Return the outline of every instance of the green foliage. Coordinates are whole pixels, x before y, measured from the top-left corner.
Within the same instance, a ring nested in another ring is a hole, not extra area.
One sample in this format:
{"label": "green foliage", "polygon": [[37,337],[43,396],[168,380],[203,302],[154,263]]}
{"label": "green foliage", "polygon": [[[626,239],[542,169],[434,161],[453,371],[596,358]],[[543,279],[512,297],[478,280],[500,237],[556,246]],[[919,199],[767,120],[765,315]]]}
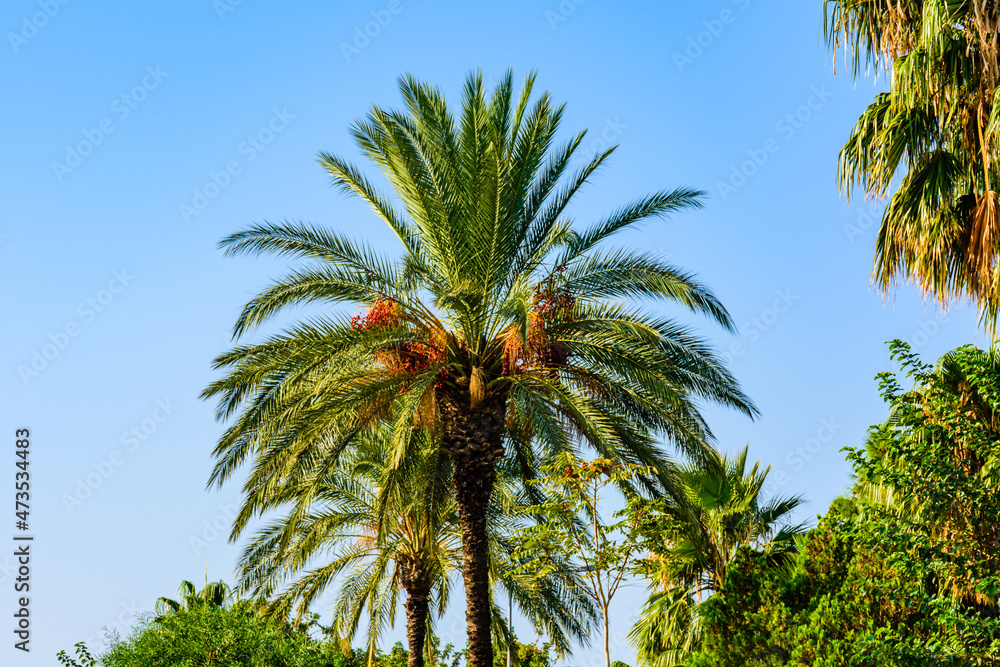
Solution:
{"label": "green foliage", "polygon": [[277,621],[261,618],[249,601],[241,601],[227,607],[200,605],[166,614],[142,619],[127,639],[114,642],[100,661],[106,667],[192,667],[212,664],[254,667],[331,667],[343,661],[340,649],[331,643],[318,642],[302,631],[294,630]]}
{"label": "green foliage", "polygon": [[[550,647],[547,643],[540,646],[534,643],[522,643],[515,640],[514,645],[516,650],[512,657],[511,664],[516,667],[553,667],[550,652]],[[494,657],[494,667],[506,667],[506,651],[496,650]]]}
{"label": "green foliage", "polygon": [[435,635],[431,635],[427,641],[428,648],[427,652],[428,656],[424,664],[430,667],[462,667],[467,657],[467,650],[464,649],[460,650],[456,649],[453,644],[449,643],[442,649],[440,646],[440,638]]}
{"label": "green foliage", "polygon": [[790,523],[789,517],[802,501],[797,497],[768,499],[761,497],[769,469],[761,469],[758,462],[747,468],[748,447],[734,457],[724,456],[714,449],[704,458],[679,466],[678,477],[683,492],[681,496],[652,499],[630,498],[631,511],[640,519],[637,533],[648,555],[640,561],[638,571],[652,581],[653,593],[628,637],[636,648],[638,664],[665,667],[679,664],[698,644],[700,632],[699,601],[721,587],[730,564],[740,547],[760,550],[770,568],[783,568],[797,550],[793,540],[805,528]]}
{"label": "green foliage", "polygon": [[804,530],[803,525],[792,525],[788,517],[802,502],[800,497],[763,498],[761,494],[770,468],[761,469],[758,461],[748,468],[748,446],[735,456],[724,456],[712,449],[706,456],[679,466],[677,472],[683,496],[652,499],[634,498],[630,501],[635,514],[640,517],[639,530],[643,546],[650,554],[641,563],[641,571],[661,589],[682,588],[699,597],[720,588],[728,565],[739,546],[763,550],[779,564],[796,551],[794,538]]}
{"label": "green foliage", "polygon": [[853,498],[838,499],[806,539],[791,571],[769,569],[763,554],[743,549],[728,572],[721,591],[704,603],[703,647],[688,665],[844,665],[862,667],[908,667],[912,665],[994,665],[1000,658],[1000,614],[997,594],[1000,563],[996,526],[1000,525],[1000,487],[996,471],[1000,445],[1000,354],[964,346],[943,357],[935,367],[925,365],[903,343],[893,342],[892,353],[917,386],[906,392],[893,374],[879,375],[883,396],[889,406],[889,420],[872,428],[865,448],[849,451],[859,481]]}
{"label": "green foliage", "polygon": [[76,649],[76,659],[69,656],[65,651],[61,651],[57,654],[57,658],[64,667],[96,667],[97,663],[96,659],[91,655],[84,642],[80,642],[74,645]]}
{"label": "green foliage", "polygon": [[611,484],[628,491],[638,478],[657,474],[653,468],[601,458],[588,462],[578,460],[571,453],[555,456],[553,462],[541,467],[542,477],[528,481],[529,486],[544,499],[525,509],[537,522],[518,531],[514,537],[514,558],[522,563],[515,571],[537,582],[544,582],[554,576],[570,578],[579,573],[577,586],[600,608],[604,623],[604,645],[607,664],[611,667],[608,652],[610,604],[631,566],[636,552],[637,530],[640,518],[636,513],[622,510],[615,513],[616,523],[607,523],[602,517],[599,504],[604,489]]}
{"label": "green foliage", "polygon": [[617,464],[609,459],[599,459],[589,462],[579,461],[570,454],[560,454],[552,463],[541,467],[542,477],[529,481],[529,485],[543,497],[543,501],[525,508],[526,513],[535,517],[537,522],[518,531],[515,537],[515,556],[524,561],[518,570],[541,580],[565,569],[573,561],[577,562],[585,580],[591,584],[584,591],[600,604],[610,601],[618,585],[629,569],[635,550],[633,536],[636,520],[622,512],[614,514],[619,520],[613,523],[605,523],[598,506],[604,489],[610,484],[627,485],[641,473],[650,474],[650,469],[629,464]]}
{"label": "green foliage", "polygon": [[169,614],[183,609],[188,610],[200,605],[215,606],[225,606],[232,596],[228,584],[221,580],[217,582],[206,583],[202,590],[198,591],[193,583],[189,581],[182,581],[178,591],[179,601],[170,598],[162,597],[157,600],[156,607],[157,614]]}

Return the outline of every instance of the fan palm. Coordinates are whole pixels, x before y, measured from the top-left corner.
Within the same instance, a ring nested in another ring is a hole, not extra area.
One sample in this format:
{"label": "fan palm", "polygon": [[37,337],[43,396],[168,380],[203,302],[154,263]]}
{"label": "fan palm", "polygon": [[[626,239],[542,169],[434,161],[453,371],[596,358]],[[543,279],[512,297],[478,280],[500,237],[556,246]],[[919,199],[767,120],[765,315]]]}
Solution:
{"label": "fan palm", "polygon": [[640,664],[663,667],[679,664],[698,643],[697,605],[704,597],[721,588],[729,565],[741,547],[762,550],[775,566],[786,565],[796,550],[794,538],[804,532],[804,525],[790,525],[789,516],[801,503],[800,497],[763,499],[761,495],[769,469],[761,469],[758,461],[747,470],[747,447],[734,457],[715,455],[680,467],[679,478],[685,492],[685,503],[669,497],[648,502],[644,529],[651,554],[642,566],[657,588],[648,601],[641,617],[629,635],[636,647]]}
{"label": "fan palm", "polygon": [[[284,515],[258,531],[241,556],[239,591],[252,592],[254,596],[272,598],[267,613],[282,620],[294,614],[297,623],[325,590],[337,583],[340,591],[335,604],[332,629],[338,636],[353,637],[367,609],[367,657],[371,663],[386,625],[393,624],[400,590],[405,590],[409,665],[423,666],[426,635],[434,616],[443,614],[450,599],[451,579],[462,567],[458,513],[450,486],[451,463],[438,448],[424,448],[397,470],[383,465],[392,445],[387,428],[365,438],[316,484],[308,479],[294,480],[274,496],[273,506],[287,506]],[[502,484],[491,508],[490,527],[492,580],[501,584],[517,600],[523,613],[549,636],[558,653],[569,650],[569,639],[584,639],[594,613],[585,599],[573,595],[572,582],[547,581],[529,588],[503,570],[510,568],[510,558],[505,535],[519,518],[512,513],[518,501],[510,484]],[[501,646],[513,639],[501,615],[495,615],[493,634]]]}
{"label": "fan palm", "polygon": [[509,455],[526,478],[534,476],[540,458],[577,449],[581,438],[606,458],[655,466],[669,485],[669,462],[656,439],[663,436],[690,453],[704,448],[710,435],[696,404],[703,398],[755,415],[755,409],[713,352],[686,327],[623,304],[626,297],[673,301],[732,329],[729,315],[710,290],[652,253],[600,247],[618,231],[700,204],[700,192],[684,189],[649,194],[578,230],[567,215],[570,202],[614,149],[595,155],[577,174],[568,172],[584,133],[553,149],[563,111],[545,93],[532,102],[534,75],[530,75],[516,100],[509,72],[488,97],[480,73],[467,78],[459,118],[452,117],[440,90],[405,76],[399,83],[406,110],[375,108],[351,130],[361,152],[379,168],[394,190],[395,200],[383,195],[354,165],[323,152],[319,159],[339,189],[362,198],[399,239],[403,255],[392,259],[334,232],[302,223],[258,224],[221,242],[230,254],[279,254],[312,261],[249,301],[234,327],[238,337],[290,306],[316,302],[362,304],[366,309],[352,318],[337,313],[301,324],[260,344],[238,347],[215,361],[228,375],[206,388],[205,397],[219,397],[219,418],[240,415],[218,442],[210,484],[223,484],[244,461],[255,460],[237,525],[255,514],[281,479],[321,458],[331,462],[379,424],[391,423],[393,447],[385,465],[398,469],[415,450],[414,425],[431,434],[454,466],[452,477],[461,528],[470,667],[493,667],[487,517],[498,461]]}
{"label": "fan palm", "polygon": [[232,598],[230,587],[223,581],[207,583],[200,592],[192,582],[184,580],[178,590],[179,601],[170,598],[162,597],[158,599],[155,607],[157,615],[162,615],[177,612],[181,610],[189,611],[197,606],[224,607]]}
{"label": "fan palm", "polygon": [[849,197],[857,184],[862,187],[866,196],[887,197],[897,176],[898,185],[885,210],[877,240],[873,279],[885,292],[899,279],[910,280],[945,305],[951,298],[968,296],[976,301],[990,329],[995,330],[1000,294],[1000,223],[997,208],[997,165],[1000,160],[1000,59],[998,55],[998,4],[991,0],[826,0],[826,38],[834,48],[843,47],[856,78],[863,64],[890,72],[890,91],[878,94],[859,119],[840,155],[839,170],[842,190]]}

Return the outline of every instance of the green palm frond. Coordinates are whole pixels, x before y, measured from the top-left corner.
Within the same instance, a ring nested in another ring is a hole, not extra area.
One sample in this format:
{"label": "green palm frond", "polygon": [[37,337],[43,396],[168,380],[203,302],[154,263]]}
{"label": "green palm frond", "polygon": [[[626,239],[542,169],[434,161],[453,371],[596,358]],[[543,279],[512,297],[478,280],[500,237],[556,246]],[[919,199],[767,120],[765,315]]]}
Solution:
{"label": "green palm frond", "polygon": [[[268,507],[282,512],[276,518],[255,531],[239,559],[238,593],[268,599],[267,613],[276,618],[290,618],[299,623],[327,592],[337,590],[331,610],[333,627],[340,635],[351,639],[364,623],[366,650],[373,656],[386,629],[393,624],[401,593],[406,593],[401,563],[418,563],[429,575],[431,608],[438,617],[446,611],[453,580],[462,565],[457,511],[450,484],[450,461],[418,435],[414,440],[418,447],[396,467],[386,464],[393,451],[392,432],[387,426],[375,436],[366,436],[330,470],[289,479],[278,490]],[[590,604],[575,594],[573,586],[555,579],[536,588],[506,574],[513,567],[506,536],[522,521],[513,511],[524,503],[512,483],[506,482],[499,487],[491,512],[491,576],[499,589],[506,590],[533,625],[546,634],[559,654],[569,651],[573,642],[585,639],[595,616]],[[509,637],[502,615],[496,615],[498,637]]]}
{"label": "green palm frond", "polygon": [[799,496],[764,499],[762,495],[769,469],[760,467],[759,461],[748,466],[748,447],[731,456],[724,456],[712,449],[705,458],[692,460],[677,466],[677,485],[684,495],[649,502],[645,529],[650,556],[642,563],[645,573],[652,578],[654,591],[629,636],[636,649],[639,663],[645,667],[668,667],[681,664],[699,642],[699,603],[721,587],[730,564],[739,550],[748,548],[762,552],[774,568],[786,567],[797,552],[796,538],[805,533],[806,525],[790,523],[790,516],[803,503]]}

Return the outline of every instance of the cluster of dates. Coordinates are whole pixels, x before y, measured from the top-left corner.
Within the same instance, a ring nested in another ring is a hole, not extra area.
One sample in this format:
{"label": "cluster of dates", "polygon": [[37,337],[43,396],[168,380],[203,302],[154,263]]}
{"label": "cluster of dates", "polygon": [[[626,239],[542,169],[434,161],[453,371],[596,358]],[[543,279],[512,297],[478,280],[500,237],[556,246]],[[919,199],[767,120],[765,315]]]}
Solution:
{"label": "cluster of dates", "polygon": [[[374,353],[375,360],[389,369],[413,374],[444,361],[444,351],[422,342],[405,341],[392,343]],[[391,299],[378,299],[368,306],[364,315],[355,315],[351,320],[351,327],[357,330],[372,331],[392,329],[398,327],[402,321],[399,304]]]}
{"label": "cluster of dates", "polygon": [[505,375],[512,373],[522,373],[529,369],[562,364],[566,362],[566,351],[562,345],[552,342],[545,329],[548,324],[565,320],[571,315],[576,299],[570,292],[557,290],[551,280],[539,283],[534,294],[532,308],[529,314],[529,325],[527,345],[523,344],[517,335],[508,336],[504,350],[503,371]]}

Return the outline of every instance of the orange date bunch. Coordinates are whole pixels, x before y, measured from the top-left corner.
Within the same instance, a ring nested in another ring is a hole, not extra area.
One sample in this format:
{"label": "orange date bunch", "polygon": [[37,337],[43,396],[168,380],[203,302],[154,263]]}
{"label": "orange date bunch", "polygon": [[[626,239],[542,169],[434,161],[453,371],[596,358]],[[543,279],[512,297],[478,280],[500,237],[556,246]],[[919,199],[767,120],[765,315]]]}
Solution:
{"label": "orange date bunch", "polygon": [[572,314],[576,298],[568,291],[557,289],[555,285],[555,278],[565,272],[566,267],[561,265],[553,276],[537,285],[528,318],[529,322],[527,345],[523,344],[516,332],[511,332],[506,341],[504,351],[503,374],[522,373],[528,370],[564,364],[566,360],[566,352],[562,345],[552,342],[546,330],[549,325],[564,321]]}
{"label": "orange date bunch", "polygon": [[[391,342],[374,353],[375,360],[389,370],[413,374],[445,360],[443,350],[432,344],[414,341]],[[364,315],[356,315],[350,320],[353,329],[366,331],[387,331],[400,327],[403,321],[399,304],[391,299],[378,299],[368,306]]]}

